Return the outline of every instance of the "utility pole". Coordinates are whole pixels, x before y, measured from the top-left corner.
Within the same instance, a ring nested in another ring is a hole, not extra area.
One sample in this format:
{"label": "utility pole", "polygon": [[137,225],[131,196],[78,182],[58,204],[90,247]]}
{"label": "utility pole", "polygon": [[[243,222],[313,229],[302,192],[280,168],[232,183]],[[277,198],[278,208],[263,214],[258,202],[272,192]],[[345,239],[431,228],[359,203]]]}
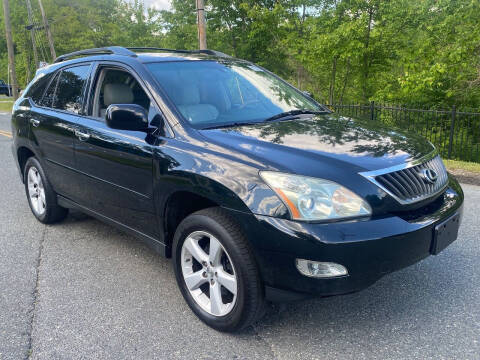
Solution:
{"label": "utility pole", "polygon": [[56,54],[54,46],[53,38],[51,33],[47,17],[43,7],[42,0],[38,0],[39,5],[43,21],[44,26],[46,31],[47,38],[49,43],[50,51],[52,58],[52,63],[56,58]]}
{"label": "utility pole", "polygon": [[26,28],[30,31],[32,44],[34,60],[35,64],[35,69],[37,69],[39,65],[39,61],[35,37],[35,25],[33,21],[32,9],[30,0],[26,0],[26,3],[28,15],[28,19],[30,24]]}
{"label": "utility pole", "polygon": [[5,25],[7,46],[8,54],[9,73],[11,80],[12,94],[15,101],[18,97],[18,88],[15,68],[14,51],[11,28],[10,15],[9,0],[3,0],[4,18]]}
{"label": "utility pole", "polygon": [[204,9],[204,0],[196,0],[197,20],[198,30],[199,50],[203,50],[207,49],[206,32],[205,12]]}

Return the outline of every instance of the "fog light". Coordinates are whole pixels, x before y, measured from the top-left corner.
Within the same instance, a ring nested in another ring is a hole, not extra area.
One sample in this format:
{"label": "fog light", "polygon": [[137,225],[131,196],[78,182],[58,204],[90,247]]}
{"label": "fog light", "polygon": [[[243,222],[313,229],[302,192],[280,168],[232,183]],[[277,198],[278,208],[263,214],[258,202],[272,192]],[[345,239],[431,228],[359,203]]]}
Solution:
{"label": "fog light", "polygon": [[348,273],[347,269],[342,265],[330,262],[319,262],[302,259],[296,259],[296,266],[300,273],[306,276],[320,278],[327,278],[343,276],[347,275]]}

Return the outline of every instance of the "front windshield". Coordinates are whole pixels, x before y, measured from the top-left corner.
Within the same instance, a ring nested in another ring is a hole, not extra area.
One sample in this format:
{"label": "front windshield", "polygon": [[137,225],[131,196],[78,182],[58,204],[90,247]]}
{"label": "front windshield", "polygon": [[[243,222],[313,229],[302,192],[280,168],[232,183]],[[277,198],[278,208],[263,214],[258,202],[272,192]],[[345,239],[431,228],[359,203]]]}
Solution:
{"label": "front windshield", "polygon": [[317,103],[286,83],[262,69],[252,64],[239,61],[218,62],[214,61],[175,61],[169,62],[150,63],[146,64],[170,98],[184,117],[195,128],[203,128],[235,124],[259,122],[281,113],[294,110],[302,110],[319,111],[323,110]]}

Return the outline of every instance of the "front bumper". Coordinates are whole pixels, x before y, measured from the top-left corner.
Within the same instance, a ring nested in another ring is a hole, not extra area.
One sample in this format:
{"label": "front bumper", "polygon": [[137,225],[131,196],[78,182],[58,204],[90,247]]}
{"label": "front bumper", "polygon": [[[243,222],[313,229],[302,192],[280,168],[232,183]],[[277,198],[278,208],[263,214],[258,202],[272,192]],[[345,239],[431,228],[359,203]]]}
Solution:
{"label": "front bumper", "polygon": [[[240,221],[246,225],[245,230],[254,248],[260,269],[266,288],[266,295],[269,300],[285,300],[312,295],[329,296],[354,292],[369,286],[386,274],[413,264],[430,255],[435,225],[455,214],[462,212],[463,192],[455,179],[451,178],[447,190],[431,204],[412,213],[391,215],[380,218],[323,224],[299,222],[265,216],[237,215],[244,218]],[[350,274],[342,277],[325,279],[310,278],[300,274],[295,265],[295,258],[326,262],[334,262],[345,266]]]}

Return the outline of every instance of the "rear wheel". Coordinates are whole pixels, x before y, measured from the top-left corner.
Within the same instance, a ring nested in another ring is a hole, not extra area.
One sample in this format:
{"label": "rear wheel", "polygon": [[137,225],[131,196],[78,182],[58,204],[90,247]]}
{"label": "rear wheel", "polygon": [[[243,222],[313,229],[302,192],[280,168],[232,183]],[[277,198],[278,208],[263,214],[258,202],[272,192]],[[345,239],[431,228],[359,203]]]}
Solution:
{"label": "rear wheel", "polygon": [[226,212],[219,208],[210,208],[195,213],[184,219],[177,229],[174,240],[173,261],[177,282],[186,301],[195,314],[208,325],[220,331],[234,331],[239,330],[251,324],[260,317],[263,312],[264,300],[263,288],[255,261],[249,245],[238,224],[228,216]]}
{"label": "rear wheel", "polygon": [[26,195],[32,212],[39,221],[43,223],[54,223],[62,220],[68,215],[68,209],[59,206],[57,202],[57,196],[47,179],[41,165],[37,159],[32,157],[26,161],[24,172],[24,179]]}

